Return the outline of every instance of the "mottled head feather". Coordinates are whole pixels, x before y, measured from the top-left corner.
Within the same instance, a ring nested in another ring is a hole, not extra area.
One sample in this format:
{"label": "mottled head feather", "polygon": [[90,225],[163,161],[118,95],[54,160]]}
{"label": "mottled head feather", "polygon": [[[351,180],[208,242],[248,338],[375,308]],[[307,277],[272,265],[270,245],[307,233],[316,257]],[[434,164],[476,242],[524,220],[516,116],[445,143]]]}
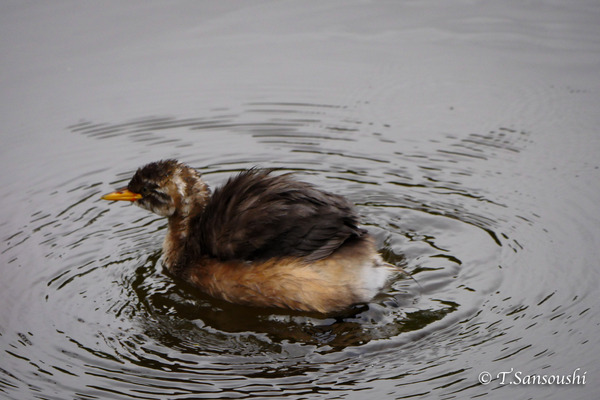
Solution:
{"label": "mottled head feather", "polygon": [[148,164],[138,169],[136,173],[129,183],[127,188],[132,192],[141,194],[142,198],[136,201],[136,205],[162,216],[169,217],[177,213],[183,216],[187,216],[196,208],[201,208],[209,193],[208,189],[197,171],[173,159],[168,159]]}
{"label": "mottled head feather", "polygon": [[182,166],[176,159],[168,159],[150,163],[138,169],[128,185],[128,189],[133,192],[143,194],[142,192],[146,186],[150,184],[156,187],[168,179],[172,177],[176,170]]}

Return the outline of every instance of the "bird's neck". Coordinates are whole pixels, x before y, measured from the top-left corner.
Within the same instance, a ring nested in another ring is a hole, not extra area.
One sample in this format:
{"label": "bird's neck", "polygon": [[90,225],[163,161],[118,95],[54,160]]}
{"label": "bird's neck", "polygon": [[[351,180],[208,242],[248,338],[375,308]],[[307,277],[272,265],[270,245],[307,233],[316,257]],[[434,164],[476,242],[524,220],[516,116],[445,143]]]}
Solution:
{"label": "bird's neck", "polygon": [[178,215],[169,216],[167,233],[163,243],[163,261],[168,270],[172,273],[176,274],[178,266],[181,262],[182,257],[185,246],[186,240],[189,234],[189,218],[185,218]]}
{"label": "bird's neck", "polygon": [[198,194],[197,198],[191,199],[184,203],[183,207],[169,217],[167,233],[163,243],[163,261],[168,270],[177,276],[179,268],[184,268],[191,260],[186,260],[186,251],[190,250],[185,248],[191,233],[191,222],[204,211],[208,196],[208,192],[204,191]]}

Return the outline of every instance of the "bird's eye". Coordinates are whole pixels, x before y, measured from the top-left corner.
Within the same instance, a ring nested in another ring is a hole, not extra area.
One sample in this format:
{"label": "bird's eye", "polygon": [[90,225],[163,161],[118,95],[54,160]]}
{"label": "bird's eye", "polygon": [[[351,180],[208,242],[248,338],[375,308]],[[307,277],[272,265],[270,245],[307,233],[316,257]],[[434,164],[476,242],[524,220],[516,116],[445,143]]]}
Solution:
{"label": "bird's eye", "polygon": [[149,187],[145,186],[144,186],[141,191],[142,196],[147,196],[151,193],[151,189]]}

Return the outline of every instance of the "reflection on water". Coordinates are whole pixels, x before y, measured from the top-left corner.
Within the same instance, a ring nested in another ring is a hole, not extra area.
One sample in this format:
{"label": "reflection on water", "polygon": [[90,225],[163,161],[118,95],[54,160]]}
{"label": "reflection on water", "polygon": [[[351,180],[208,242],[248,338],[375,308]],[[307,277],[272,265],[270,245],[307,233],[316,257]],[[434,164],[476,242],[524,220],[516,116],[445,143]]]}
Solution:
{"label": "reflection on water", "polygon": [[[583,91],[587,67],[595,64],[595,41],[581,41],[574,47],[556,43],[561,26],[569,40],[596,33],[596,17],[579,31],[560,19],[588,21],[589,6],[535,9],[535,34],[519,26],[532,22],[521,12],[494,18],[495,6],[458,3],[451,8],[430,2],[428,18],[421,17],[422,5],[407,3],[295,9],[293,4],[248,5],[243,11],[215,4],[200,28],[196,19],[180,14],[169,23],[148,36],[136,21],[157,13],[157,4],[118,10],[132,17],[119,33],[130,40],[119,49],[97,37],[71,50],[49,46],[62,60],[26,63],[9,71],[24,90],[12,90],[2,129],[11,135],[3,145],[3,162],[12,164],[3,180],[0,302],[0,397],[54,399],[161,398],[511,398],[592,397],[593,387],[523,387],[479,384],[478,374],[518,369],[526,373],[570,373],[579,367],[590,377],[597,372],[597,229],[597,122],[588,111],[598,100],[594,85]],[[160,260],[166,220],[129,205],[107,205],[99,196],[129,179],[137,167],[150,161],[175,157],[197,168],[213,188],[234,173],[253,166],[272,167],[352,200],[386,261],[405,269],[372,303],[358,305],[338,316],[239,306],[213,299],[164,272]],[[160,73],[175,52],[192,66],[177,90],[166,91],[178,69]],[[111,11],[104,8],[78,20],[100,27]],[[108,70],[123,78],[124,92],[103,80]],[[54,40],[79,37],[53,22]],[[544,52],[545,48],[569,52],[561,63]],[[197,72],[218,71],[217,79],[204,78],[199,91]],[[70,107],[48,105],[60,86],[67,92],[56,102]],[[545,43],[537,27],[554,32]],[[565,74],[580,61],[579,75]],[[542,75],[540,65],[557,69]]]}

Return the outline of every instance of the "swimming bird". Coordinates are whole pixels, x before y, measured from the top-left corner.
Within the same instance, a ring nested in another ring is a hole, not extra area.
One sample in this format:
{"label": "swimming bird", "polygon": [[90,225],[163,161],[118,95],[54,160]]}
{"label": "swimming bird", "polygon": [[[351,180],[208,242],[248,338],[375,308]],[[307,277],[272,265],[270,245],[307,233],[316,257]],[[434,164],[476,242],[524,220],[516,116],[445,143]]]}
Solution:
{"label": "swimming bird", "polygon": [[368,302],[383,288],[395,269],[383,261],[367,231],[359,226],[359,218],[352,204],[342,196],[317,189],[311,184],[297,180],[290,174],[277,174],[271,170],[254,168],[240,172],[212,193],[198,171],[174,159],[150,163],[138,169],[126,187],[105,195],[101,199],[127,201],[168,219],[168,227],[163,246],[163,263],[171,274],[196,286],[213,297],[240,304],[328,313],[341,311],[355,304]]}

